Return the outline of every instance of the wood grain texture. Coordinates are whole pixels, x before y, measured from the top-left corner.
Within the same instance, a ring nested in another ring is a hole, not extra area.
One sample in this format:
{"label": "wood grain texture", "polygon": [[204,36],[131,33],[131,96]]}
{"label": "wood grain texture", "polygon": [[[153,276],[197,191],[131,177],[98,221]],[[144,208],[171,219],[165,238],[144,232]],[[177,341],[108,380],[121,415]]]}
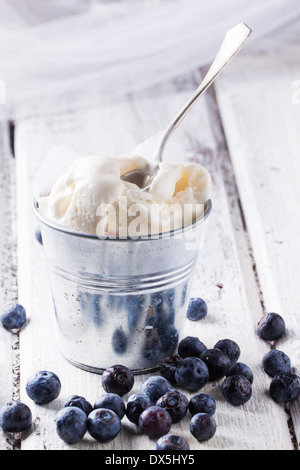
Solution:
{"label": "wood grain texture", "polygon": [[[10,151],[9,142],[8,126],[3,122],[0,126],[0,209],[1,219],[0,242],[0,309],[1,307],[18,299],[17,281],[16,226],[16,204],[15,163]],[[13,399],[19,399],[19,334],[5,330],[0,324],[0,364],[1,368],[0,383],[0,406]],[[0,449],[15,449],[19,447],[19,436],[14,437],[5,433],[0,430]]]}
{"label": "wood grain texture", "polygon": [[[255,261],[255,267],[261,288],[263,305],[266,312],[274,311],[280,313],[286,321],[287,333],[283,338],[276,342],[275,347],[287,353],[291,358],[293,369],[298,375],[300,370],[300,332],[298,306],[299,301],[298,282],[300,272],[298,235],[300,224],[300,190],[298,179],[300,164],[299,156],[300,140],[299,128],[300,122],[300,104],[295,98],[295,84],[300,75],[300,57],[288,55],[279,56],[244,56],[233,65],[230,76],[225,74],[220,79],[217,85],[217,97],[239,192]],[[295,435],[294,444],[299,447],[300,435],[300,405],[299,400],[286,409],[291,414]]]}
{"label": "wood grain texture", "polygon": [[[19,297],[30,309],[30,323],[21,336],[21,397],[31,407],[34,417],[34,428],[22,442],[22,449],[155,449],[155,442],[142,435],[125,418],[122,432],[112,443],[100,445],[87,435],[82,442],[71,447],[63,443],[56,434],[54,421],[56,412],[70,394],[76,393],[84,396],[93,403],[102,392],[100,376],[82,371],[71,366],[61,355],[56,346],[54,318],[42,249],[33,236],[36,224],[31,211],[31,188],[35,173],[52,144],[62,143],[81,153],[96,152],[114,154],[130,150],[142,140],[165,126],[190,95],[200,77],[196,75],[129,97],[125,100],[102,108],[74,114],[67,112],[59,117],[49,116],[42,119],[21,122],[17,129],[16,142],[18,191]],[[210,348],[220,339],[228,337],[238,342],[242,351],[241,360],[250,366],[255,376],[252,399],[243,407],[232,407],[222,399],[219,382],[206,385],[202,391],[212,394],[217,402],[216,421],[218,426],[216,435],[209,441],[199,444],[188,431],[189,417],[171,428],[188,438],[191,449],[293,449],[294,445],[290,436],[286,411],[272,401],[268,395],[269,379],[261,369],[261,358],[270,346],[256,336],[256,323],[263,313],[261,287],[254,268],[258,263],[252,250],[252,239],[244,225],[235,178],[229,157],[218,110],[213,95],[209,94],[191,111],[166,148],[167,159],[196,161],[207,167],[213,177],[213,211],[206,224],[204,244],[200,254],[190,295],[203,297],[208,303],[209,315],[200,322],[187,322],[182,334],[197,335]],[[50,369],[58,374],[62,382],[62,392],[58,399],[46,406],[34,405],[25,394],[25,383],[30,374],[40,369]],[[144,376],[137,376],[133,392],[138,392]]]}

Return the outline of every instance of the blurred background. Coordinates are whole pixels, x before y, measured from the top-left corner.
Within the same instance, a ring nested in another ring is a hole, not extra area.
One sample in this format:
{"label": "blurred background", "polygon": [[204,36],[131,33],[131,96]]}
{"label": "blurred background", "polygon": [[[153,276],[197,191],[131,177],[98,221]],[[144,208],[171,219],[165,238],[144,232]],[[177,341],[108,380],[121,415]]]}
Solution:
{"label": "blurred background", "polygon": [[227,30],[240,22],[246,22],[254,31],[243,53],[274,53],[287,48],[298,48],[300,41],[300,2],[296,0],[186,0],[0,0],[0,75],[2,95],[1,102],[6,104],[0,108],[2,119],[13,119],[45,112],[55,112],[63,108],[62,101],[73,108],[100,104],[107,100],[150,87],[168,80],[185,75],[209,63],[213,58]]}

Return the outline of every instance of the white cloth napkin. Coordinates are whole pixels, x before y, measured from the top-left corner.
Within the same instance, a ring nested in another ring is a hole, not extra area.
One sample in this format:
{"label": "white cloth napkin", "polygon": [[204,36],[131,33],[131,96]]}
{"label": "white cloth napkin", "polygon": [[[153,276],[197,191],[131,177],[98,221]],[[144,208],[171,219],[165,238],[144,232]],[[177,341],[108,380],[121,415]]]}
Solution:
{"label": "white cloth napkin", "polygon": [[63,2],[56,0],[2,0],[0,12],[0,77],[2,88],[5,88],[5,104],[0,106],[0,116],[15,118],[47,112],[59,111],[61,102],[69,103],[70,108],[100,104],[109,99],[150,87],[156,84],[185,74],[212,61],[227,30],[241,22],[245,22],[253,29],[253,33],[242,53],[248,53],[254,50],[277,50],[291,43],[299,45],[300,0],[216,0],[123,0],[117,1],[67,0]]}

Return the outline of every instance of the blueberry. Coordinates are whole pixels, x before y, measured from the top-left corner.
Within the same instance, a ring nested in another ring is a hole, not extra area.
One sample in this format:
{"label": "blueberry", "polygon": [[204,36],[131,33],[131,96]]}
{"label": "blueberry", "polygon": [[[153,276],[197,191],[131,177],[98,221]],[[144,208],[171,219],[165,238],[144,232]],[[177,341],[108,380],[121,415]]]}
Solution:
{"label": "blueberry", "polygon": [[160,397],[172,389],[172,385],[168,380],[161,376],[154,375],[149,377],[142,383],[141,390],[141,394],[146,396],[150,399],[151,405],[154,405]]}
{"label": "blueberry", "polygon": [[116,328],[113,334],[112,339],[112,345],[113,351],[117,354],[122,354],[126,351],[127,347],[127,336],[125,332],[120,328]]}
{"label": "blueberry", "polygon": [[195,391],[201,389],[207,382],[209,378],[209,372],[207,367],[205,363],[201,359],[194,357],[188,357],[183,359],[178,365],[176,369],[175,375],[176,383],[181,387],[187,390],[191,391]]}
{"label": "blueberry", "polygon": [[118,395],[114,393],[108,393],[104,395],[103,395],[98,398],[94,404],[94,409],[103,408],[109,409],[113,411],[119,416],[120,420],[124,417],[126,408],[123,399]]}
{"label": "blueberry", "polygon": [[188,336],[183,339],[180,342],[178,346],[178,352],[179,356],[183,358],[190,357],[199,357],[200,359],[201,354],[208,348],[196,337]]}
{"label": "blueberry", "polygon": [[220,350],[216,348],[211,348],[213,349],[208,349],[201,354],[201,360],[207,365],[209,372],[209,381],[218,380],[223,377],[224,377],[227,371],[231,365],[231,361],[229,357],[224,353]]}
{"label": "blueberry", "polygon": [[193,396],[192,396],[189,402],[189,410],[192,416],[199,413],[204,413],[210,416],[211,416],[215,413],[216,409],[216,403],[214,399],[209,395],[204,393],[199,393]]}
{"label": "blueberry", "polygon": [[133,374],[130,369],[122,365],[115,365],[108,368],[103,372],[102,379],[102,385],[105,391],[109,393],[115,393],[122,396],[129,392],[133,388],[134,382],[134,378]]}
{"label": "blueberry", "polygon": [[138,424],[139,417],[143,411],[151,405],[150,399],[147,396],[139,394],[132,394],[128,399],[126,410],[126,415],[129,420],[135,424]]}
{"label": "blueberry", "polygon": [[279,314],[275,313],[268,313],[263,316],[259,322],[257,328],[257,332],[259,337],[267,341],[271,341],[279,339],[285,332],[285,323],[283,319]]}
{"label": "blueberry", "polygon": [[64,441],[69,444],[73,444],[78,442],[83,439],[87,429],[87,416],[85,412],[81,409],[77,407],[72,406],[68,406],[61,409],[57,414],[55,420],[56,426],[56,430],[59,437]]}
{"label": "blueberry", "polygon": [[160,374],[168,380],[171,384],[175,384],[176,383],[175,376],[175,371],[178,364],[182,359],[179,355],[172,355],[174,356],[170,356],[161,362],[160,367]]}
{"label": "blueberry", "polygon": [[187,398],[184,394],[177,390],[171,390],[159,398],[156,405],[161,407],[165,409],[170,415],[172,419],[173,424],[178,422],[182,420],[185,416],[187,412],[188,408],[189,402]]}
{"label": "blueberry", "polygon": [[150,406],[143,411],[139,418],[139,427],[143,433],[147,435],[150,439],[157,439],[166,434],[170,431],[172,423],[172,419],[168,412],[165,409],[158,406]]}
{"label": "blueberry", "polygon": [[299,397],[300,393],[300,377],[294,374],[290,373],[278,373],[272,380],[270,386],[270,395],[272,399],[278,403],[290,402],[295,400]]}
{"label": "blueberry", "polygon": [[214,435],[216,431],[216,423],[213,417],[207,414],[203,413],[197,413],[191,418],[190,425],[190,431],[193,436],[200,442],[205,441],[211,439]]}
{"label": "blueberry", "polygon": [[246,377],[252,385],[254,379],[253,374],[250,368],[245,364],[240,362],[236,362],[228,369],[226,373],[226,377],[236,375],[240,375]]}
{"label": "blueberry", "polygon": [[189,450],[189,445],[187,441],[182,437],[176,434],[167,434],[159,438],[156,444],[156,449],[159,450]]}
{"label": "blueberry", "polygon": [[15,302],[9,304],[2,308],[0,319],[3,327],[9,330],[20,329],[26,322],[26,313],[25,308],[21,305]]}
{"label": "blueberry", "polygon": [[26,384],[26,390],[27,394],[32,400],[38,404],[46,404],[52,401],[57,398],[60,393],[61,389],[61,383],[57,375],[50,371],[38,371],[29,378]]}
{"label": "blueberry", "polygon": [[9,432],[16,433],[24,431],[30,428],[32,424],[32,414],[30,408],[25,404],[19,401],[10,401],[3,406],[0,411],[0,425],[4,432]]}
{"label": "blueberry", "polygon": [[222,390],[223,396],[227,402],[234,406],[238,406],[244,404],[251,398],[252,392],[251,382],[243,376],[233,375],[235,376],[230,376],[225,379],[222,384]]}
{"label": "blueberry", "polygon": [[290,359],[284,352],[274,349],[265,354],[262,360],[262,364],[264,369],[266,373],[272,377],[280,373],[285,372],[291,372],[291,363]]}
{"label": "blueberry", "polygon": [[214,346],[214,348],[216,348],[220,350],[230,358],[231,362],[231,364],[235,363],[239,359],[241,352],[239,347],[237,343],[232,340],[228,339],[222,339],[217,342]]}
{"label": "blueberry", "polygon": [[89,415],[87,419],[87,429],[90,435],[100,443],[105,443],[110,441],[114,439],[119,433],[121,429],[121,421],[117,414],[113,411],[108,409],[103,408],[99,408],[92,411]]}
{"label": "blueberry", "polygon": [[203,318],[207,315],[207,306],[206,302],[202,299],[198,297],[194,298],[191,298],[189,304],[187,313],[187,317],[188,319],[193,321],[197,321]]}
{"label": "blueberry", "polygon": [[66,407],[76,407],[80,409],[85,412],[87,416],[93,409],[92,405],[87,401],[84,397],[76,395],[71,395],[66,401],[63,406]]}

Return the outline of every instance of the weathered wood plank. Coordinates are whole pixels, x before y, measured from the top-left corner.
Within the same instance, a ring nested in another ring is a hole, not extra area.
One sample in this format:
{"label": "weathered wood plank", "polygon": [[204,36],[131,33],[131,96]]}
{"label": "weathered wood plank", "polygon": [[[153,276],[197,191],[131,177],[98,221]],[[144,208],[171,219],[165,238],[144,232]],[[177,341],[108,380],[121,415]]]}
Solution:
{"label": "weathered wood plank", "polygon": [[[263,304],[266,312],[274,311],[280,313],[286,321],[287,333],[275,346],[289,355],[296,373],[300,373],[300,330],[298,314],[298,282],[300,271],[298,241],[300,222],[300,213],[299,208],[300,190],[298,178],[300,168],[299,153],[300,137],[299,133],[300,115],[300,105],[296,95],[297,91],[296,82],[300,74],[300,65],[299,56],[283,55],[279,56],[244,56],[233,65],[230,74],[220,77],[216,87],[218,101],[242,204],[255,262],[255,266],[261,287]],[[299,445],[300,437],[299,400],[290,407],[294,430],[296,434],[295,445]],[[257,313],[255,319],[260,320]]]}
{"label": "weathered wood plank", "polygon": [[[183,157],[188,161],[199,161],[209,169],[213,178],[213,193],[214,209],[207,222],[205,242],[199,258],[191,295],[204,297],[208,304],[209,314],[207,318],[197,323],[187,322],[184,334],[196,334],[210,348],[220,339],[228,337],[238,342],[242,350],[241,360],[249,364],[255,375],[252,399],[244,407],[235,408],[224,402],[220,390],[220,383],[207,385],[203,390],[212,394],[217,402],[216,420],[218,429],[214,438],[200,445],[188,432],[189,417],[172,429],[186,436],[192,449],[292,449],[285,412],[267,397],[268,379],[261,369],[260,359],[269,347],[257,338],[255,331],[255,319],[252,312],[260,316],[263,312],[249,248],[247,235],[243,226],[234,179],[214,104],[208,99],[195,107],[166,149],[168,156],[177,160]],[[61,143],[81,152],[95,151],[113,154],[131,149],[140,141],[165,126],[189,96],[195,85],[192,78],[145,93],[141,93],[127,101],[84,113],[60,117],[58,124],[55,118],[23,122],[18,126],[16,148],[19,185],[24,190],[17,200],[21,221],[20,227],[31,227],[26,237],[19,229],[19,269],[20,297],[30,305],[31,323],[23,333],[21,345],[21,396],[33,409],[36,427],[22,444],[22,449],[69,449],[56,435],[54,421],[55,413],[69,394],[76,393],[83,395],[93,402],[101,392],[100,377],[74,368],[61,357],[55,346],[52,326],[53,314],[42,251],[33,238],[35,223],[30,209],[31,199],[29,195],[33,177],[49,146],[54,143]],[[61,377],[63,385],[61,396],[47,407],[35,406],[26,396],[24,385],[29,375],[36,370],[43,368],[53,370]],[[156,443],[139,434],[125,419],[123,432],[112,443],[102,446],[87,436],[83,442],[72,447],[80,449],[154,449]],[[138,392],[143,376],[137,378],[133,392]]]}
{"label": "weathered wood plank", "polygon": [[[16,189],[15,180],[15,162],[10,152],[8,127],[5,122],[0,124],[0,214],[1,220],[0,243],[0,307],[11,302],[17,301],[18,297],[17,284],[17,264],[16,241],[16,200],[15,193]],[[0,386],[0,406],[13,399],[19,399],[19,334],[15,334],[6,330],[0,324],[0,363],[1,367]],[[19,447],[18,436],[16,439],[0,430],[0,449],[14,449]]]}

